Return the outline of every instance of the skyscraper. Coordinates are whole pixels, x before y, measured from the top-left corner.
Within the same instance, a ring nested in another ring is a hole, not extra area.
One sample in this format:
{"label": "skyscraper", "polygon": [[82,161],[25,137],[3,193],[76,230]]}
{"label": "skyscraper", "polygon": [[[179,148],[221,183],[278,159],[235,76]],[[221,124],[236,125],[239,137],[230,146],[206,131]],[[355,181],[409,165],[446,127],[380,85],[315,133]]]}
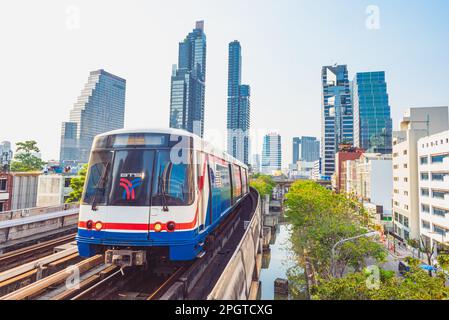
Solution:
{"label": "skyscraper", "polygon": [[314,162],[320,158],[320,144],[316,137],[301,136],[301,138],[297,137],[293,137],[293,160],[292,164],[296,164],[300,160],[308,162]]}
{"label": "skyscraper", "polygon": [[249,139],[250,117],[250,89],[249,85],[241,85],[241,67],[242,63],[241,52],[241,47],[239,42],[235,40],[229,44],[228,73],[227,125],[227,129],[228,133],[227,138],[227,149],[229,153],[246,164],[249,164]]}
{"label": "skyscraper", "polygon": [[385,79],[385,72],[369,72],[357,73],[354,78],[352,85],[352,90],[354,110],[354,145],[371,153],[391,154],[392,148],[392,122],[388,100],[387,85]]}
{"label": "skyscraper", "polygon": [[198,21],[194,30],[186,36],[184,40],[179,43],[179,48],[178,65],[173,65],[171,80],[170,119],[170,127],[173,128],[183,129],[196,134],[202,137],[204,130],[205,83],[206,67],[206,36],[204,32],[204,21]]}
{"label": "skyscraper", "polygon": [[70,113],[70,121],[62,123],[61,137],[60,158],[61,163],[87,163],[89,158],[90,151],[94,137],[99,134],[112,130],[123,128],[124,122],[126,80],[100,69],[91,72],[87,82],[78,99]]}
{"label": "skyscraper", "polygon": [[270,133],[264,136],[262,156],[262,172],[266,174],[272,174],[272,172],[277,170],[281,170],[282,162],[281,140],[281,136],[276,133]]}
{"label": "skyscraper", "polygon": [[335,155],[338,150],[339,143],[346,143],[353,144],[353,112],[347,66],[345,65],[336,65],[332,66],[324,66],[322,69],[322,101],[321,124],[322,133],[321,140],[322,175],[331,176],[335,170]]}
{"label": "skyscraper", "polygon": [[301,152],[301,139],[298,137],[293,137],[292,142],[292,147],[293,151],[292,158],[292,164],[294,165],[300,160]]}

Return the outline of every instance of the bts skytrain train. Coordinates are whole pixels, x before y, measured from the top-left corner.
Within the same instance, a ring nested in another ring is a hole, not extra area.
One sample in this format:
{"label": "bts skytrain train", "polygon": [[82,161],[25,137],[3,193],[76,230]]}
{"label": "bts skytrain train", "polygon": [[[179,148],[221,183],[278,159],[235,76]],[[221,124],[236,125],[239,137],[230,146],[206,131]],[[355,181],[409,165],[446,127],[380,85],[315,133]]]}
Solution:
{"label": "bts skytrain train", "polygon": [[123,266],[144,265],[152,250],[166,248],[170,261],[188,261],[202,255],[206,237],[217,228],[227,215],[249,192],[247,166],[226,153],[217,150],[210,144],[194,134],[179,129],[145,129],[143,130],[117,130],[99,135],[94,139],[80,208],[77,241],[79,254],[84,257],[90,257],[99,253],[105,253],[107,262]]}

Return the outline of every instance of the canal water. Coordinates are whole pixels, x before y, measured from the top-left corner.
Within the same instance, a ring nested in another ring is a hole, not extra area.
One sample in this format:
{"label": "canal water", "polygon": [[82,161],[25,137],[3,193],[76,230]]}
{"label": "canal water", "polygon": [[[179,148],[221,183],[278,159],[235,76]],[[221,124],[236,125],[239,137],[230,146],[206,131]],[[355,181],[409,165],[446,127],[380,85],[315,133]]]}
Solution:
{"label": "canal water", "polygon": [[290,226],[285,223],[278,224],[271,234],[270,248],[269,252],[264,252],[263,257],[262,269],[260,277],[261,285],[260,300],[287,299],[287,296],[278,295],[274,293],[274,282],[276,278],[280,278],[287,279],[287,272],[294,264],[290,240]]}

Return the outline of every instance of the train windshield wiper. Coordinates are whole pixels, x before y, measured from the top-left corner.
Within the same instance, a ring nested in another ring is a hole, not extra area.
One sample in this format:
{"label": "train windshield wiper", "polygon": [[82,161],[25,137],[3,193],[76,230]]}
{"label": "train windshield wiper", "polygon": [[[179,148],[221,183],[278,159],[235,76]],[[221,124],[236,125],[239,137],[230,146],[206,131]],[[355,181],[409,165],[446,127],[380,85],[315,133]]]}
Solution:
{"label": "train windshield wiper", "polygon": [[165,187],[165,179],[163,179],[160,175],[158,178],[158,189],[157,196],[161,198],[162,199],[162,203],[163,211],[169,212],[167,211],[169,211],[167,199],[167,195]]}
{"label": "train windshield wiper", "polygon": [[108,169],[109,171],[110,162],[107,162],[107,163],[98,182],[97,186],[95,189],[94,197],[93,197],[91,210],[96,211],[98,210],[97,203],[97,197],[100,191],[102,191],[104,197],[105,188],[104,185],[105,185]]}

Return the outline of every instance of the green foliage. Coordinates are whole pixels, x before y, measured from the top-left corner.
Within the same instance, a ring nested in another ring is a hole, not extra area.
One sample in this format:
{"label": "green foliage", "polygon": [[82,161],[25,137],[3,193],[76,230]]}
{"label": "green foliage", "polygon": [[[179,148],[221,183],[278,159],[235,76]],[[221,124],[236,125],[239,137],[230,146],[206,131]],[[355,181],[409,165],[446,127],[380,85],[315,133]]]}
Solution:
{"label": "green foliage", "polygon": [[42,160],[32,154],[32,152],[40,152],[36,141],[30,140],[31,141],[20,142],[16,143],[17,148],[16,149],[16,153],[13,160],[11,164],[11,171],[16,172],[23,172],[38,171],[42,170],[42,169],[45,164]]}
{"label": "green foliage", "polygon": [[[291,239],[295,253],[299,258],[306,254],[319,278],[328,279],[332,277],[331,268],[331,257],[332,247],[340,240],[366,233],[366,216],[359,203],[343,195],[334,193],[312,181],[296,181],[291,187],[286,197],[286,217],[293,227]],[[385,255],[383,247],[378,243],[366,238],[360,238],[353,241],[344,243],[338,247],[337,253],[334,258],[335,270],[341,275],[348,266],[360,271],[365,265],[366,258],[372,257],[380,261],[384,261]]]}
{"label": "green foliage", "polygon": [[253,175],[250,181],[250,186],[256,189],[259,193],[261,197],[261,198],[265,198],[266,195],[271,195],[275,184],[271,177],[266,175],[259,174]]}
{"label": "green foliage", "polygon": [[409,272],[407,272],[404,278],[397,277],[391,272],[380,269],[379,285],[376,287],[366,285],[372,281],[372,276],[371,272],[358,272],[349,274],[341,278],[334,278],[330,280],[321,282],[318,286],[313,287],[311,291],[313,299],[328,300],[426,300],[440,300],[449,298],[449,288],[444,286],[445,280],[441,274],[431,278],[425,271],[414,265]]}
{"label": "green foliage", "polygon": [[85,180],[86,179],[87,169],[88,165],[86,163],[78,173],[78,176],[71,179],[70,186],[72,189],[72,191],[66,201],[66,203],[72,203],[79,202],[81,199],[83,191]]}
{"label": "green foliage", "polygon": [[447,254],[440,253],[437,257],[438,265],[447,272],[449,272],[449,255]]}

